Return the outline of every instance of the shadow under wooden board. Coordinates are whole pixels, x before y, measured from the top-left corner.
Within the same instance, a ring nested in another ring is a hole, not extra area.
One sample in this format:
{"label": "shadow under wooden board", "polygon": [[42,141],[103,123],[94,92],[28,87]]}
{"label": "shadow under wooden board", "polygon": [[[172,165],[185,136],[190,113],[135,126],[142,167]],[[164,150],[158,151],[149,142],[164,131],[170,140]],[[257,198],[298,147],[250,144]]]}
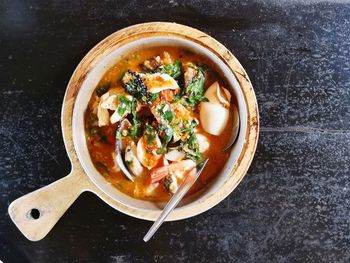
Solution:
{"label": "shadow under wooden board", "polygon": [[233,191],[245,175],[253,158],[258,140],[259,124],[257,103],[253,88],[248,76],[239,62],[230,51],[217,41],[203,32],[190,27],[174,23],[154,22],[150,23],[140,24],[123,29],[107,37],[94,47],[81,61],[74,72],[69,82],[63,102],[61,122],[65,146],[72,165],[72,170],[69,175],[47,186],[19,198],[11,203],[9,209],[9,215],[18,228],[29,240],[36,241],[44,238],[60,218],[81,193],[85,191],[93,192],[109,205],[121,212],[137,218],[154,221],[159,215],[161,211],[148,212],[133,208],[125,205],[112,198],[95,185],[85,173],[79,160],[74,146],[72,129],[74,105],[79,91],[84,81],[95,66],[109,53],[128,43],[145,37],[162,36],[171,36],[192,41],[209,50],[225,63],[237,80],[242,91],[247,110],[247,128],[244,138],[243,148],[227,180],[215,193],[209,196],[204,201],[193,206],[175,210],[170,215],[168,220],[177,220],[200,214],[217,204]]}

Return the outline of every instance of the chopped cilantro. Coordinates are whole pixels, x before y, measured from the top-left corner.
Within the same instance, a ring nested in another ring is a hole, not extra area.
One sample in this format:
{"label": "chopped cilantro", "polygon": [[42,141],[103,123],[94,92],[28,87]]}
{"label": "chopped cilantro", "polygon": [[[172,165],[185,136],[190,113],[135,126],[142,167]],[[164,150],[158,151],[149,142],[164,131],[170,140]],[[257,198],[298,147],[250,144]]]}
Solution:
{"label": "chopped cilantro", "polygon": [[183,135],[187,133],[193,133],[193,132],[195,128],[198,124],[195,120],[193,120],[188,127],[182,130],[181,129],[181,134],[183,134]]}
{"label": "chopped cilantro", "polygon": [[157,135],[157,133],[153,126],[147,123],[146,122],[145,134],[147,142],[147,144],[153,144],[154,140]]}
{"label": "chopped cilantro", "polygon": [[131,105],[131,112],[133,117],[132,118],[133,122],[133,126],[129,129],[129,133],[132,138],[139,136],[141,131],[141,122],[138,117],[136,109],[137,109],[137,100],[135,99],[133,99]]}
{"label": "chopped cilantro", "polygon": [[122,116],[125,114],[127,114],[131,113],[131,111],[132,101],[127,98],[127,97],[119,95],[118,98],[118,106],[117,110],[119,115]]}
{"label": "chopped cilantro", "polygon": [[193,133],[189,138],[185,140],[180,142],[180,146],[181,150],[185,153],[186,157],[191,159],[195,161],[197,161],[203,157],[199,151],[199,147],[196,135]]}

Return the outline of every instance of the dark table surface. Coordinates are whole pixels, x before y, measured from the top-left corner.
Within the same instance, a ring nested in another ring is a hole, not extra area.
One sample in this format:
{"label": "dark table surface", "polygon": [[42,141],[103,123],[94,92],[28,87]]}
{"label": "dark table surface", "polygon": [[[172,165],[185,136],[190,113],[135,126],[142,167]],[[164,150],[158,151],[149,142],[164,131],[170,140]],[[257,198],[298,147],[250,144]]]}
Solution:
{"label": "dark table surface", "polygon": [[[0,191],[0,260],[10,262],[229,262],[350,262],[350,13],[350,2],[331,3],[314,1],[192,1],[62,1],[2,0],[0,4]],[[69,173],[70,166],[63,143],[60,125],[61,104],[69,78],[82,57],[98,42],[118,29],[134,24],[148,21],[172,21],[193,26],[213,36],[231,50],[246,69],[253,83],[259,104],[261,129],[256,155],[246,177],[232,194],[213,209],[193,218],[165,224],[148,244],[141,239],[150,226],[149,222],[128,217],[106,205],[94,195],[86,193],[77,200],[46,238],[38,242],[31,242],[21,235],[9,218],[7,211],[9,203],[20,196],[50,183]]]}

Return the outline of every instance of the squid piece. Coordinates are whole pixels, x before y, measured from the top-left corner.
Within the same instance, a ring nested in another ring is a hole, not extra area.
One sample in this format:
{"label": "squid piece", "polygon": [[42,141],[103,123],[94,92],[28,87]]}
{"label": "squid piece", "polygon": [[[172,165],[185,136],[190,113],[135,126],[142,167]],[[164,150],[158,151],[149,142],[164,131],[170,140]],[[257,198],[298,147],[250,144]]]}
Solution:
{"label": "squid piece", "polygon": [[[105,105],[108,105],[108,100],[110,99],[111,103],[111,107],[107,109],[114,110],[115,110],[113,114],[110,117],[110,121],[113,125],[114,124],[118,122],[125,117],[126,114],[122,115],[123,116],[119,115],[117,108],[118,110],[118,100],[117,95],[112,95],[106,100]],[[130,101],[132,101],[133,97],[130,95],[126,95],[128,96],[124,96]],[[113,97],[112,99],[111,99],[109,98]]]}
{"label": "squid piece", "polygon": [[118,122],[119,121],[124,117],[120,115],[119,115],[117,110],[111,115],[110,120],[110,122],[113,124]]}
{"label": "squid piece", "polygon": [[204,96],[208,98],[209,102],[201,102],[200,107],[200,116],[201,124],[204,130],[209,133],[216,136],[220,135],[226,126],[228,122],[229,116],[229,111],[231,95],[230,95],[229,91],[219,86],[218,82],[215,82],[208,88],[204,95]]}

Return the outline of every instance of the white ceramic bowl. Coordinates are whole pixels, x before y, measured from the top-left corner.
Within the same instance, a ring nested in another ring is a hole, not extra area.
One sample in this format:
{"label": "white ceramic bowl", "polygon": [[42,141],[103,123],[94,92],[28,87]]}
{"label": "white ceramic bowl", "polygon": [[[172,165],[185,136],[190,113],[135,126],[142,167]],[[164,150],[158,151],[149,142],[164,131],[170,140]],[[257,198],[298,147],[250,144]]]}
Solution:
{"label": "white ceramic bowl", "polygon": [[[103,59],[93,68],[82,84],[75,102],[73,117],[73,135],[74,147],[80,162],[85,172],[89,177],[106,195],[128,207],[145,212],[151,212],[158,211],[162,208],[164,204],[141,200],[133,198],[123,193],[106,181],[102,175],[96,169],[91,160],[87,147],[84,129],[84,114],[92,94],[100,80],[107,70],[111,68],[118,61],[134,50],[138,50],[153,46],[176,46],[185,48],[208,58],[217,66],[217,70],[225,77],[229,84],[228,88],[235,97],[240,117],[240,128],[238,138],[231,150],[229,158],[222,170],[210,184],[204,189],[184,199],[175,210],[179,210],[194,206],[204,201],[222,187],[232,174],[233,169],[242,150],[245,142],[245,136],[247,129],[247,108],[241,88],[234,75],[227,65],[218,57],[208,49],[192,41],[185,39],[172,36],[153,36],[151,37],[145,37],[128,43],[104,55]],[[197,209],[189,210],[188,211],[186,217],[190,217],[198,213]],[[211,208],[208,205],[207,209]]]}

